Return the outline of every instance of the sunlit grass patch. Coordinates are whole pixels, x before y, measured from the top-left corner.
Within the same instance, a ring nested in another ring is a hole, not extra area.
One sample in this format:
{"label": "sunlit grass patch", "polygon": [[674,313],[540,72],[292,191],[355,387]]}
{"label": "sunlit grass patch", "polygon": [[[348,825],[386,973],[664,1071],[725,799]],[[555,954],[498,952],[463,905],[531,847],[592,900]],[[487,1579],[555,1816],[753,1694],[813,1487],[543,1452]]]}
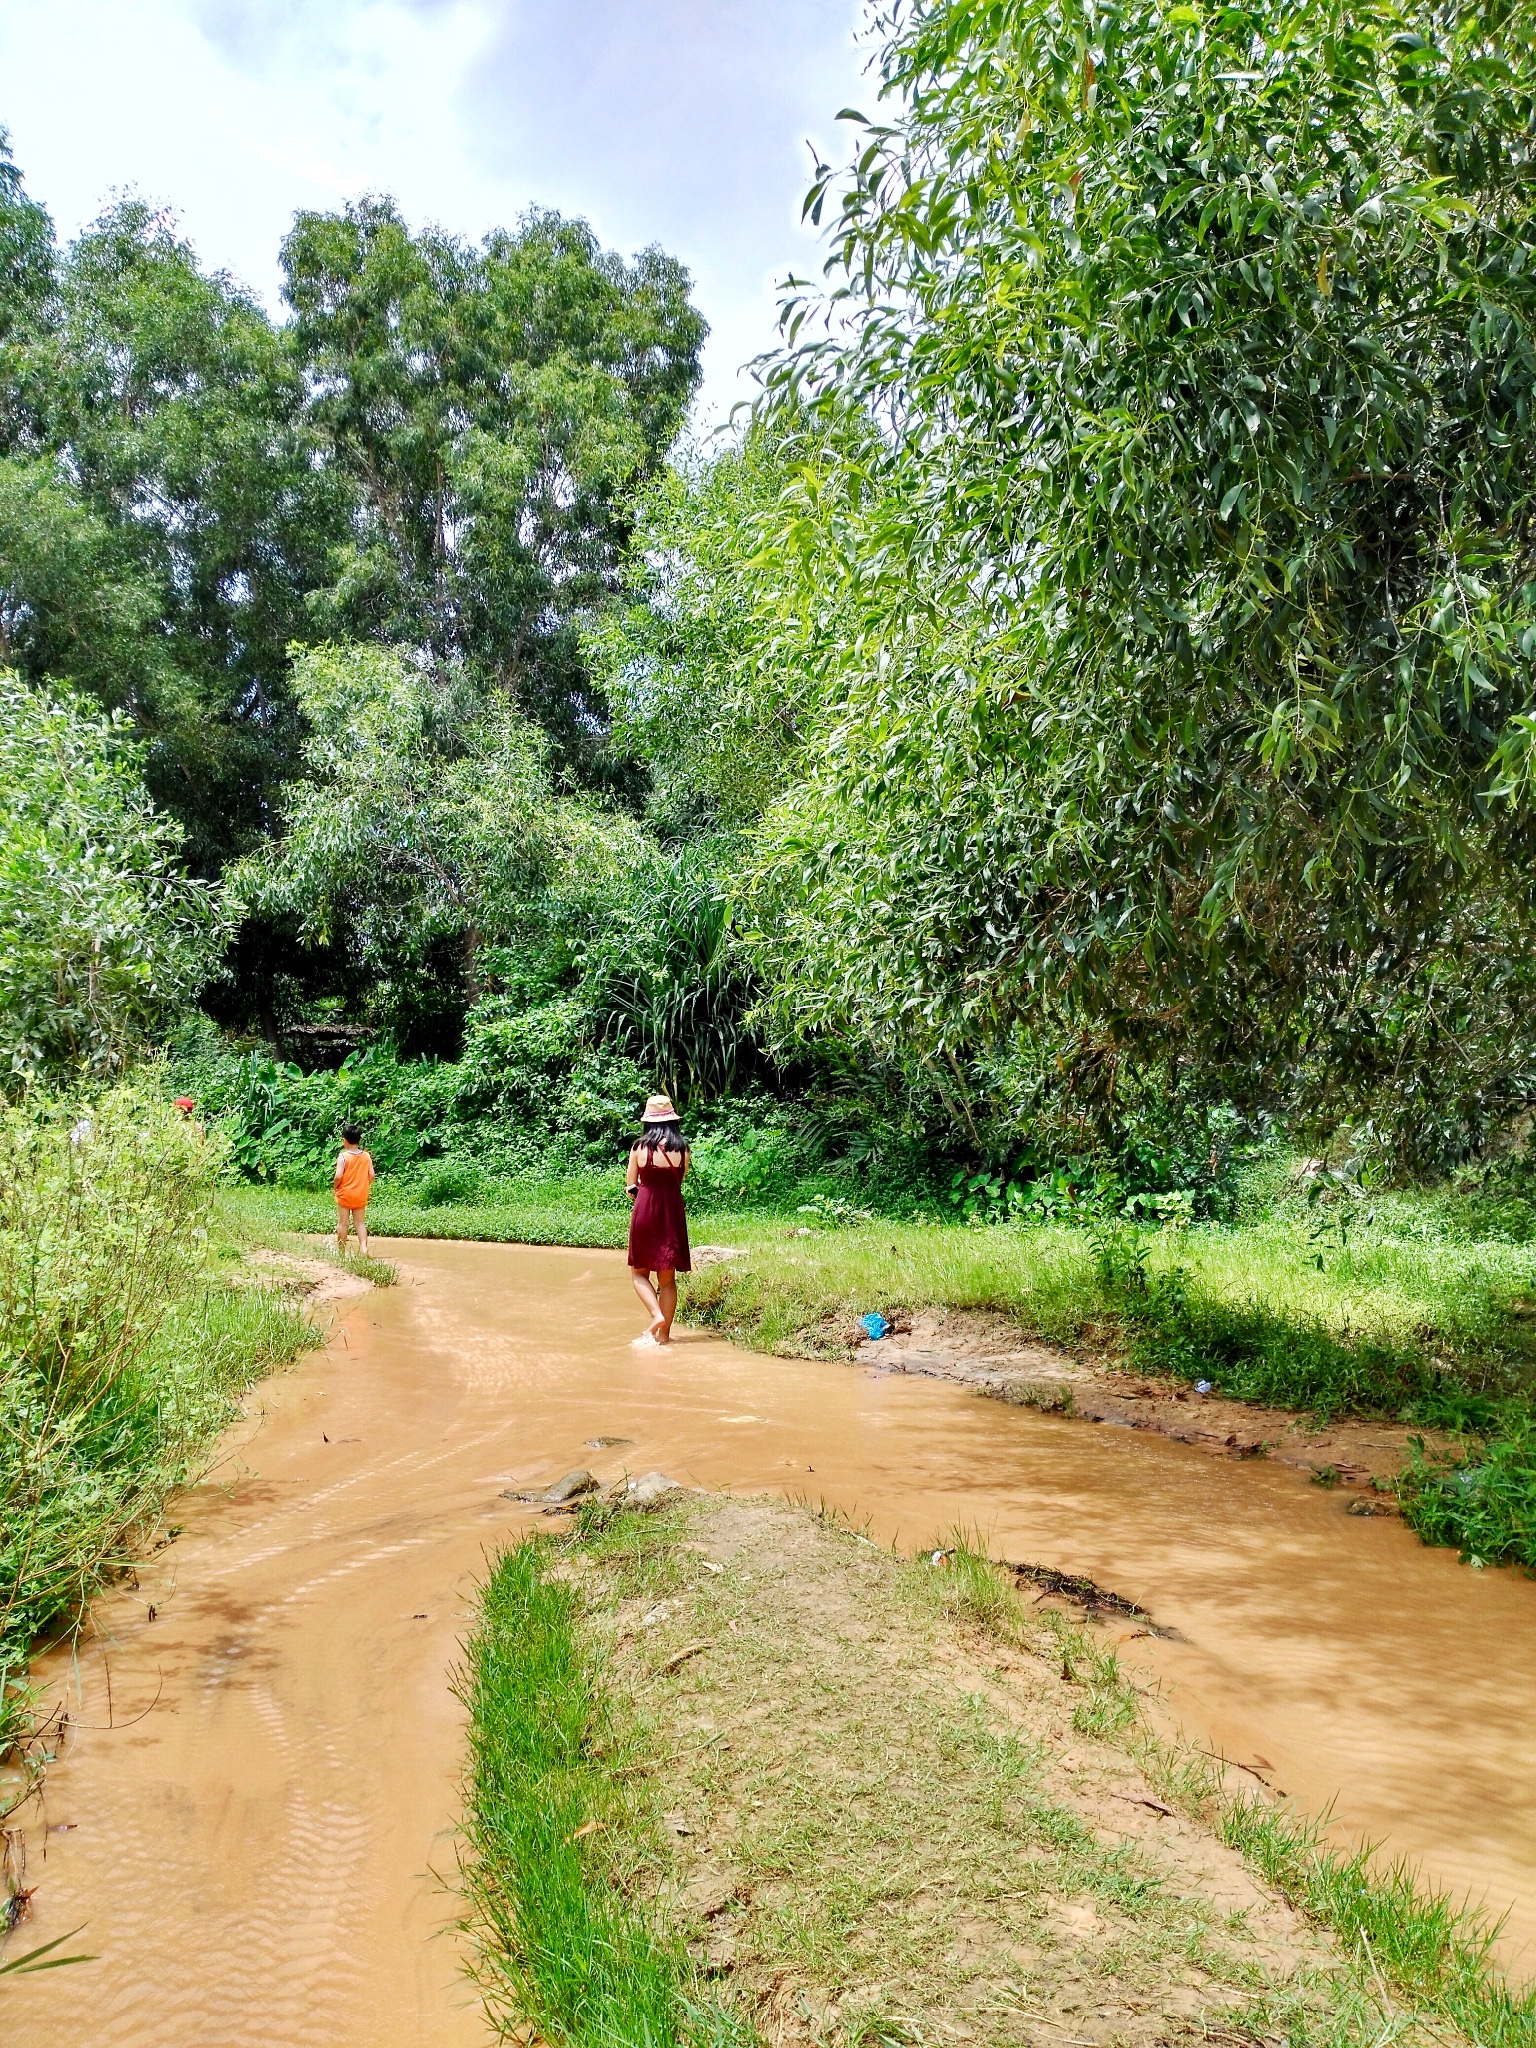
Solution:
{"label": "sunlit grass patch", "polygon": [[[1323,1824],[1261,1797],[1228,1792],[1219,1761],[1158,1739],[1144,1721],[1141,1699],[1112,1650],[1069,1614],[1052,1607],[1025,1608],[1002,1569],[989,1560],[978,1538],[957,1534],[947,1546],[922,1553],[904,1569],[905,1585],[921,1603],[1009,1645],[1027,1644],[1058,1666],[1061,1680],[1081,1693],[1069,1716],[1072,1731],[1122,1747],[1139,1762],[1149,1782],[1186,1812],[1211,1825],[1269,1886],[1340,1940],[1354,1979],[1311,1980],[1307,1996],[1280,1986],[1266,1994],[1266,2009],[1288,2012],[1292,2039],[1354,2040],[1437,2019],[1481,2048],[1531,2048],[1536,2042],[1536,1988],[1511,1988],[1492,1957],[1499,1924],[1421,1882],[1405,1862],[1383,1865],[1373,1849],[1341,1850],[1327,1840]],[[1073,1816],[1041,1810],[1034,1825],[1064,1848],[1078,1842],[1081,1831]],[[1084,1881],[1089,1890],[1130,1883],[1133,1897],[1140,1875],[1105,1871]]]}
{"label": "sunlit grass patch", "polygon": [[1220,1822],[1223,1838],[1290,1902],[1331,1929],[1382,1985],[1427,2015],[1441,2018],[1482,2048],[1528,2048],[1536,2039],[1536,1989],[1510,1989],[1490,1959],[1498,1924],[1421,1884],[1404,1862],[1383,1867],[1369,1849],[1342,1853],[1323,1840],[1322,1826],[1256,1798],[1240,1798],[1226,1803]]}
{"label": "sunlit grass patch", "polygon": [[[642,1730],[607,1691],[592,1644],[581,1629],[579,1592],[549,1568],[548,1546],[531,1538],[500,1558],[485,1589],[460,1684],[470,1720],[466,1882],[477,1982],[502,2038],[523,2037],[530,2023],[544,2039],[583,2048],[666,2048],[677,2042],[733,2043],[747,2038],[729,2013],[696,1991],[686,1956],[647,1903],[663,1858],[655,1799],[644,1769],[649,1755]],[[604,1555],[617,1563],[630,1532],[608,1538]]]}
{"label": "sunlit grass patch", "polygon": [[378,1287],[390,1287],[398,1284],[398,1270],[392,1263],[376,1255],[357,1252],[347,1252],[339,1262],[343,1269],[353,1276],[367,1280],[372,1285]]}
{"label": "sunlit grass patch", "polygon": [[477,1978],[495,2020],[505,2033],[530,2020],[550,2038],[575,2042],[669,2042],[678,2038],[680,1961],[616,1879],[623,1865],[654,1854],[654,1817],[619,1773],[633,1755],[633,1735],[615,1724],[576,1626],[577,1593],[547,1570],[541,1544],[529,1539],[499,1561],[485,1590],[479,1623],[468,1645],[464,1694],[471,1718],[469,1856],[465,1869],[478,1955]]}

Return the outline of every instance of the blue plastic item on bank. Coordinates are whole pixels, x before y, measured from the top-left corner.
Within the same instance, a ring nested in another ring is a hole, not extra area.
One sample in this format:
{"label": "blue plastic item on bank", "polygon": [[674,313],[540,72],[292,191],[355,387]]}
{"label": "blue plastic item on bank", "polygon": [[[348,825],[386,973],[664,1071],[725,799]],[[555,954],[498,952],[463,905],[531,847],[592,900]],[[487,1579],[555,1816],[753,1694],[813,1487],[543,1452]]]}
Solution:
{"label": "blue plastic item on bank", "polygon": [[890,1326],[884,1316],[875,1310],[860,1316],[860,1326],[871,1340],[879,1341],[887,1334]]}

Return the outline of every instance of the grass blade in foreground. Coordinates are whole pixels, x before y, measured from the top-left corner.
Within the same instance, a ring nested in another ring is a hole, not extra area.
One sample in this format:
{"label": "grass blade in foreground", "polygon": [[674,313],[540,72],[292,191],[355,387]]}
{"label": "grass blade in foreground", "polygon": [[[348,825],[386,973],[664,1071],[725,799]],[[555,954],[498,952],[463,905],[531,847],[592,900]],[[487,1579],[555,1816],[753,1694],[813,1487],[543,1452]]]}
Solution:
{"label": "grass blade in foreground", "polygon": [[86,1955],[55,1956],[52,1952],[81,1932],[82,1928],[76,1928],[18,1957],[0,1964],[0,1976],[27,1974],[98,1960],[95,1956]]}
{"label": "grass blade in foreground", "polygon": [[576,1590],[546,1570],[541,1543],[530,1538],[499,1560],[484,1594],[480,1623],[468,1645],[465,1695],[471,1715],[470,1846],[466,1875],[478,1952],[474,1972],[495,2023],[506,2032],[529,2021],[549,2040],[589,2048],[662,2048],[702,2032],[718,2038],[734,2031],[726,2014],[695,2006],[688,1995],[689,1965],[678,1949],[661,1938],[632,1886],[656,1848],[650,1795],[623,1772],[635,1744],[616,1724],[578,1625]]}

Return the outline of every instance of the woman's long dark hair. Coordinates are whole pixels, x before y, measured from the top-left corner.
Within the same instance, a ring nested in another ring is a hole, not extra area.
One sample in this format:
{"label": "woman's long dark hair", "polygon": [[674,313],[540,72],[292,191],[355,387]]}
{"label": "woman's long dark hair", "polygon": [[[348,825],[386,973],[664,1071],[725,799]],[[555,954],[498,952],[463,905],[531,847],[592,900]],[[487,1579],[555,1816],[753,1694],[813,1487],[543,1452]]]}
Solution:
{"label": "woman's long dark hair", "polygon": [[675,1120],[643,1123],[639,1146],[661,1151],[671,1157],[682,1155],[688,1151],[687,1141],[682,1134],[679,1121]]}

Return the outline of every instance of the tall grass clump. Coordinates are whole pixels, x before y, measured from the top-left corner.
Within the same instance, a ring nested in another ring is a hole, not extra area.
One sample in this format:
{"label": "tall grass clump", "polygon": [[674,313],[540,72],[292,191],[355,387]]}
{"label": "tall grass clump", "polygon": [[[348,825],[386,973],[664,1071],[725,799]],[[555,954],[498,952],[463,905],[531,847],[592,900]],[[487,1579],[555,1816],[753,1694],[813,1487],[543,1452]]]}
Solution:
{"label": "tall grass clump", "polygon": [[1426,1543],[1456,1547],[1464,1557],[1487,1563],[1516,1563],[1536,1572],[1536,1418],[1528,1407],[1512,1402],[1502,1406],[1497,1427],[1461,1459],[1434,1456],[1416,1438],[1409,1461],[1395,1484],[1405,1519]]}
{"label": "tall grass clump", "polygon": [[198,1458],[250,1380],[307,1341],[307,1325],[269,1293],[228,1287],[211,1274],[207,1238],[220,1152],[147,1086],[126,1082],[87,1107],[31,1098],[0,1113],[0,1754],[25,1732],[24,1665],[37,1640],[77,1617],[94,1591],[130,1561],[170,1491],[193,1475]]}
{"label": "tall grass clump", "polygon": [[1380,1869],[1370,1848],[1346,1854],[1325,1842],[1322,1825],[1253,1797],[1228,1802],[1219,1821],[1224,1840],[1289,1902],[1324,1925],[1413,2006],[1442,2018],[1481,2048],[1531,2048],[1536,2042],[1536,1989],[1509,1987],[1491,1957],[1499,1926],[1440,1892],[1422,1888],[1406,1864]]}
{"label": "tall grass clump", "polygon": [[542,2038],[577,2048],[669,2048],[678,2041],[737,2041],[739,2025],[719,2007],[690,1997],[689,1965],[681,1950],[659,1932],[636,1886],[641,1873],[659,1857],[657,1824],[643,1780],[630,1767],[643,1759],[633,1731],[620,1726],[579,1623],[579,1594],[546,1566],[544,1545],[531,1538],[499,1559],[485,1591],[461,1682],[471,1720],[466,1879],[477,1958],[473,1969],[494,2024],[508,2037],[531,2024]]}

